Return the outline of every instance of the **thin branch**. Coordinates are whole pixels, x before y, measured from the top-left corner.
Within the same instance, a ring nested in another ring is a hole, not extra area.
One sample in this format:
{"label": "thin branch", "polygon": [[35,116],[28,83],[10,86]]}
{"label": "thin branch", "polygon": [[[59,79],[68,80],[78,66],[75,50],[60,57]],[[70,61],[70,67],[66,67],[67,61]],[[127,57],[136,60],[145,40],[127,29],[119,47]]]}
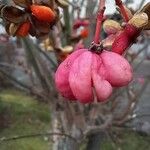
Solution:
{"label": "thin branch", "polygon": [[51,133],[38,133],[34,134],[22,135],[18,135],[11,137],[4,137],[0,138],[0,143],[14,140],[18,140],[28,138],[33,138],[43,136],[52,136],[56,135],[63,136],[70,138],[76,142],[78,141],[73,137],[67,134],[63,133],[57,133],[53,132]]}
{"label": "thin branch", "polygon": [[43,103],[45,101],[46,102],[49,100],[45,97],[47,96],[45,96],[40,92],[32,87],[29,86],[19,81],[14,77],[7,73],[1,69],[0,68],[0,73],[1,73],[6,77],[13,82],[17,84],[31,93],[37,96],[38,97],[40,98],[38,99],[42,99]]}
{"label": "thin branch", "polygon": [[76,9],[81,8],[77,5],[76,5],[68,0],[63,0],[66,2],[74,8]]}
{"label": "thin branch", "polygon": [[106,129],[111,126],[113,118],[113,116],[111,115],[109,115],[105,122],[101,125],[99,126],[88,126],[87,128],[83,133],[84,136],[86,137],[92,134],[97,133],[101,131]]}
{"label": "thin branch", "polygon": [[137,53],[135,56],[130,62],[131,64],[137,57],[138,56],[139,56],[141,52],[142,52],[147,48],[148,50],[149,43],[147,42]]}
{"label": "thin branch", "polygon": [[136,115],[136,113],[134,117],[132,117],[132,116],[126,120],[126,123],[134,120],[135,119],[139,119],[143,117],[150,117],[150,114],[142,114]]}
{"label": "thin branch", "polygon": [[115,0],[116,4],[120,9],[121,14],[125,22],[128,22],[129,21],[129,17],[122,2],[121,0]]}
{"label": "thin branch", "polygon": [[37,45],[35,44],[36,47],[39,52],[43,54],[46,58],[52,65],[54,68],[54,69],[57,68],[57,64],[53,61],[45,51],[41,50],[41,48]]}
{"label": "thin branch", "polygon": [[99,9],[97,15],[96,32],[95,30],[94,44],[95,42],[95,44],[99,44],[100,39],[101,41],[100,36],[101,29],[103,18],[103,17],[105,9],[105,0],[99,0]]}
{"label": "thin branch", "polygon": [[143,5],[145,2],[145,0],[141,0],[140,5],[139,3],[138,9],[140,9]]}
{"label": "thin branch", "polygon": [[0,62],[0,67],[4,67],[7,68],[5,67],[12,69],[18,69],[25,72],[27,70],[22,67],[10,64],[6,63]]}
{"label": "thin branch", "polygon": [[[114,120],[114,124],[116,124],[120,125],[128,121],[130,118],[128,118],[129,113],[130,114],[133,114],[133,112],[136,106],[138,100],[139,100],[147,86],[148,86],[149,82],[148,81],[150,80],[148,80],[135,95],[136,96],[131,96],[129,92],[128,95],[129,93],[129,99],[130,101],[127,107],[123,113],[121,113],[120,117],[114,119],[117,119],[115,120]],[[134,101],[135,104],[132,108],[131,106]],[[135,102],[136,100],[136,104]]]}

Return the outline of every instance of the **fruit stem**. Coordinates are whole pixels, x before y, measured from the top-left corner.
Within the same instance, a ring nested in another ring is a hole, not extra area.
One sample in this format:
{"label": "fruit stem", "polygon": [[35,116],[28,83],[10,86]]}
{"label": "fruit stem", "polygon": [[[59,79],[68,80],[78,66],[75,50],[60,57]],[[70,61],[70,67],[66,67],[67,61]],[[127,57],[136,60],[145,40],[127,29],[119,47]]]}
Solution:
{"label": "fruit stem", "polygon": [[120,0],[115,0],[116,5],[120,8],[120,11],[125,22],[128,22],[129,21],[129,17],[126,11],[122,1]]}
{"label": "fruit stem", "polygon": [[99,44],[99,43],[101,40],[100,35],[101,29],[103,18],[104,13],[105,9],[105,0],[99,0],[99,9],[97,15],[97,16],[96,31],[95,32],[94,42],[95,44]]}

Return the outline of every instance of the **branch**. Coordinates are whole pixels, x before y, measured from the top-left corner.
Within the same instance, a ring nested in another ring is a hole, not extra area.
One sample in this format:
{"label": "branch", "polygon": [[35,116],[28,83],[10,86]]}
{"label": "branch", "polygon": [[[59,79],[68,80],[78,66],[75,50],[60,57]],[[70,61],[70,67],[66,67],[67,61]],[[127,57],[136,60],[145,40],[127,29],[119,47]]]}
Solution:
{"label": "branch", "polygon": [[69,8],[65,8],[63,9],[64,15],[65,29],[65,33],[66,43],[64,44],[68,44],[66,45],[70,44],[70,40],[71,30],[71,26],[70,22],[71,24],[69,12]]}
{"label": "branch", "polygon": [[8,141],[16,140],[28,138],[33,138],[43,136],[52,136],[56,135],[63,136],[70,138],[76,142],[78,141],[73,137],[67,134],[63,133],[57,133],[53,132],[51,133],[38,133],[34,134],[22,135],[18,135],[11,137],[4,137],[0,138],[0,143]]}
{"label": "branch", "polygon": [[115,0],[116,4],[120,9],[121,14],[125,22],[128,22],[129,21],[129,17],[122,2],[121,0]]}
{"label": "branch", "polygon": [[[133,97],[129,91],[128,90],[128,95],[129,101],[128,105],[124,112],[122,113],[121,114],[119,117],[115,118],[117,120],[114,120],[114,124],[120,125],[126,122],[132,118],[128,118],[129,113],[130,114],[133,114],[133,112],[136,106],[138,100],[139,100],[147,86],[148,86],[149,82],[149,81],[148,79],[146,83],[146,80],[145,83],[137,93],[136,93]],[[134,104],[132,108],[132,105],[134,102],[135,104]],[[136,100],[136,103],[135,102]]]}
{"label": "branch", "polygon": [[66,2],[74,8],[76,9],[81,8],[77,5],[76,5],[68,0],[63,0]]}
{"label": "branch", "polygon": [[95,44],[99,44],[100,39],[101,41],[100,36],[101,29],[103,18],[103,17],[105,9],[105,0],[99,0],[99,9],[97,15],[96,32],[95,30],[94,44],[95,42]]}
{"label": "branch", "polygon": [[37,90],[34,89],[34,88],[27,85],[19,81],[14,77],[7,73],[1,69],[0,68],[0,73],[1,73],[6,77],[13,82],[14,82],[20,86],[27,90],[31,93],[35,95],[41,99],[42,99],[43,103],[45,99],[45,103],[46,102],[48,101],[47,97],[42,94],[42,93]]}
{"label": "branch", "polygon": [[97,133],[101,131],[106,129],[111,126],[113,118],[112,114],[111,116],[110,114],[107,119],[102,125],[98,126],[88,126],[86,130],[84,131],[83,135],[86,137],[92,134]]}
{"label": "branch", "polygon": [[36,43],[35,45],[36,47],[39,52],[43,54],[52,65],[55,70],[57,68],[57,64],[53,61],[45,51],[41,50],[41,49]]}
{"label": "branch", "polygon": [[22,67],[14,65],[8,63],[2,62],[0,62],[0,67],[3,67],[11,69],[18,69],[25,72],[27,70]]}
{"label": "branch", "polygon": [[[147,42],[137,53],[133,59],[132,57],[132,61],[131,59],[130,63],[134,63],[133,62],[140,54],[142,52],[146,49],[148,49],[149,43]],[[144,59],[145,59],[145,58],[144,57]]]}
{"label": "branch", "polygon": [[142,0],[138,7],[138,10],[142,7],[145,2],[145,0]]}

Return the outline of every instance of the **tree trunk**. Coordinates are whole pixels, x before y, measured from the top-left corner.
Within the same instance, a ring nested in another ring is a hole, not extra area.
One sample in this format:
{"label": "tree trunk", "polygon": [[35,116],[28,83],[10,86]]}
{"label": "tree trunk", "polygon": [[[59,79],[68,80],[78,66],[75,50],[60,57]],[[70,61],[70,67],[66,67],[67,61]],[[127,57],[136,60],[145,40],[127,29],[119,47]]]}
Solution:
{"label": "tree trunk", "polygon": [[86,150],[101,150],[101,144],[103,140],[104,136],[104,133],[102,132],[94,134],[93,134],[88,137],[88,141],[87,145]]}
{"label": "tree trunk", "polygon": [[[58,135],[53,136],[53,142],[54,140],[53,147],[49,149],[51,150],[79,150],[79,145],[75,139],[68,136],[61,134],[63,135],[56,134]],[[52,115],[53,113],[52,118],[52,124],[53,132],[56,133],[62,133],[63,129],[62,124],[60,119],[60,115],[58,111],[54,110],[53,109]]]}
{"label": "tree trunk", "polygon": [[56,141],[55,142],[53,146],[53,150],[79,150],[79,145],[76,143],[77,142],[72,139],[68,137],[64,137]]}

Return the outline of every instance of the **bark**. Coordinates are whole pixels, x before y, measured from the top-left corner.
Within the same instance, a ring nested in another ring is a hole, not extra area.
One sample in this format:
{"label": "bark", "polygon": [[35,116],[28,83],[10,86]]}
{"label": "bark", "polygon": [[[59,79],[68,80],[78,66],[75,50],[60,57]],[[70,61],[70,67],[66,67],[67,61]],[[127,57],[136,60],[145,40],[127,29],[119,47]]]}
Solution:
{"label": "bark", "polygon": [[53,150],[79,150],[79,146],[76,141],[68,137],[64,137],[60,139],[55,142],[53,146]]}
{"label": "bark", "polygon": [[[63,130],[65,133],[64,135],[57,135],[53,136],[53,147],[49,149],[52,150],[52,149],[55,150],[79,150],[79,145],[74,137],[72,137],[71,132],[71,131],[66,133],[65,131],[64,131],[64,127],[61,118],[61,114],[64,112],[59,112],[59,110],[53,109],[52,116],[52,124],[53,132],[56,133],[63,133]],[[63,121],[67,119],[65,117]],[[75,131],[76,133],[76,130]]]}
{"label": "bark", "polygon": [[86,150],[101,150],[101,144],[104,138],[104,132],[101,132],[93,134],[88,137],[88,141],[87,145]]}

